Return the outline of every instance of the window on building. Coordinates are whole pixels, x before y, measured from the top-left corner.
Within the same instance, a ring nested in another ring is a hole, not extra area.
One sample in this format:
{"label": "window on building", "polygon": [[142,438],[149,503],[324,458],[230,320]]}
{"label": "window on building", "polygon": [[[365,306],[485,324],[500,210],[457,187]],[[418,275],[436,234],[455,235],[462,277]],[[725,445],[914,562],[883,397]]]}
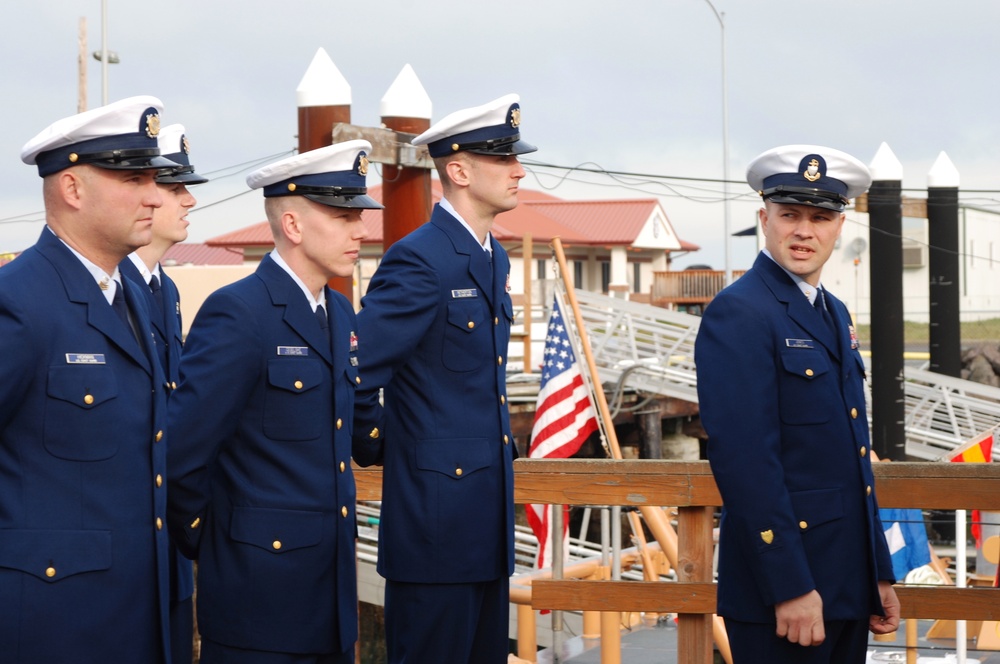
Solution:
{"label": "window on building", "polygon": [[551,275],[547,274],[546,269],[546,259],[538,259],[536,262],[536,271],[537,269],[536,278],[542,280],[549,278]]}
{"label": "window on building", "polygon": [[633,293],[642,293],[641,276],[641,265],[637,262],[633,262]]}
{"label": "window on building", "polygon": [[601,292],[605,293],[609,292],[611,273],[611,266],[609,261],[601,261]]}
{"label": "window on building", "polygon": [[573,281],[575,288],[583,289],[585,287],[584,278],[583,261],[575,260],[577,261],[573,261]]}

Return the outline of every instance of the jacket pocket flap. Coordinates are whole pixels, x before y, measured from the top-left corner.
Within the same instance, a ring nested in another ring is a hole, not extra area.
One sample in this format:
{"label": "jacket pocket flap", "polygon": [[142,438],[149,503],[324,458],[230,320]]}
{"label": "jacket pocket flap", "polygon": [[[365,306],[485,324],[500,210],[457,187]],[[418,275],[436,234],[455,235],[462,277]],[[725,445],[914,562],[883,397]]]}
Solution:
{"label": "jacket pocket flap", "polygon": [[491,458],[488,441],[482,438],[472,438],[468,439],[428,439],[419,441],[416,447],[416,464],[419,469],[438,472],[457,479],[467,476],[476,471],[491,466]]}
{"label": "jacket pocket flap", "polygon": [[111,568],[112,550],[111,531],[83,530],[0,530],[0,567],[19,570],[51,583],[81,573],[105,570]]}
{"label": "jacket pocket flap", "polygon": [[787,372],[811,380],[828,372],[830,368],[829,359],[825,356],[825,352],[813,349],[784,349],[781,353],[782,364]]}
{"label": "jacket pocket flap", "polygon": [[91,409],[117,396],[117,383],[113,371],[105,365],[71,365],[49,367],[47,393],[50,397],[79,406],[84,409]]}
{"label": "jacket pocket flap", "polygon": [[449,302],[447,306],[447,317],[448,323],[454,327],[467,333],[472,333],[486,321],[484,305],[477,299],[472,299],[465,301],[459,301]]}
{"label": "jacket pocket flap", "polygon": [[795,492],[790,495],[795,515],[798,520],[805,523],[807,528],[813,528],[819,525],[842,518],[844,513],[842,501],[841,491],[837,489],[814,490]]}
{"label": "jacket pocket flap", "polygon": [[297,359],[274,359],[268,361],[268,381],[273,387],[295,393],[307,391],[322,383],[323,369],[318,361]]}
{"label": "jacket pocket flap", "polygon": [[230,535],[234,540],[276,553],[281,553],[293,550],[314,546],[320,542],[323,536],[323,516],[322,512],[248,507],[235,507],[231,515]]}

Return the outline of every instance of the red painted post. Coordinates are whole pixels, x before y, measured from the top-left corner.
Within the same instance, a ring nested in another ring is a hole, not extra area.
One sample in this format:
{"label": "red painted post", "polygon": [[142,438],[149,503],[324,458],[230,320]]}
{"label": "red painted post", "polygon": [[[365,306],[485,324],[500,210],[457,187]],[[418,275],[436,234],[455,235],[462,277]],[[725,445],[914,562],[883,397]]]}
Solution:
{"label": "red painted post", "polygon": [[[391,245],[427,221],[430,216],[432,205],[430,169],[425,168],[384,165],[382,189],[383,217],[383,251],[387,250]],[[431,110],[432,104],[411,66],[407,63],[381,100],[380,110],[382,123],[386,128],[415,135],[422,133],[430,127]]]}
{"label": "red painted post", "polygon": [[[335,123],[351,123],[351,88],[324,49],[320,47],[296,90],[298,114],[298,149],[300,153],[327,146],[332,144],[332,128]],[[354,301],[353,279],[349,277],[335,277],[330,279],[329,286]]]}

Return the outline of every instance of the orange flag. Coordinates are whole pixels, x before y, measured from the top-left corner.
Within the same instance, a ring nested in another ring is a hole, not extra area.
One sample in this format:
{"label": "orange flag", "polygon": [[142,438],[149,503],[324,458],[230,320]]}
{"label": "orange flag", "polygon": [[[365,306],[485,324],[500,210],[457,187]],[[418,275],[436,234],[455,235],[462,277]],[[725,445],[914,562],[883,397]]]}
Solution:
{"label": "orange flag", "polygon": [[952,452],[949,461],[954,462],[970,462],[989,463],[992,459],[992,451],[994,440],[994,428],[967,442]]}
{"label": "orange flag", "polygon": [[[992,451],[994,440],[995,427],[968,441],[952,452],[949,461],[954,462],[989,463],[992,459]],[[981,533],[980,510],[973,510],[971,530],[977,549],[981,546]],[[1000,569],[998,569],[998,579],[1000,579]]]}

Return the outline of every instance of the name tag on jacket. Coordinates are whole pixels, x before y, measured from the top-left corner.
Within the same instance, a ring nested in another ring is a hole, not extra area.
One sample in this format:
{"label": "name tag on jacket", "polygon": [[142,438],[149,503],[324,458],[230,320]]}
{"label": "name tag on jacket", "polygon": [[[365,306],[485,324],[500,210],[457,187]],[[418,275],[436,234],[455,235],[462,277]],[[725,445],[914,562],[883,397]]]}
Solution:
{"label": "name tag on jacket", "polygon": [[477,289],[452,289],[451,294],[453,299],[462,298],[474,298],[478,297],[478,293]]}
{"label": "name tag on jacket", "polygon": [[309,356],[309,347],[287,346],[277,346],[277,355],[282,356]]}
{"label": "name tag on jacket", "polygon": [[101,353],[66,353],[66,360],[68,364],[106,364],[105,355]]}

